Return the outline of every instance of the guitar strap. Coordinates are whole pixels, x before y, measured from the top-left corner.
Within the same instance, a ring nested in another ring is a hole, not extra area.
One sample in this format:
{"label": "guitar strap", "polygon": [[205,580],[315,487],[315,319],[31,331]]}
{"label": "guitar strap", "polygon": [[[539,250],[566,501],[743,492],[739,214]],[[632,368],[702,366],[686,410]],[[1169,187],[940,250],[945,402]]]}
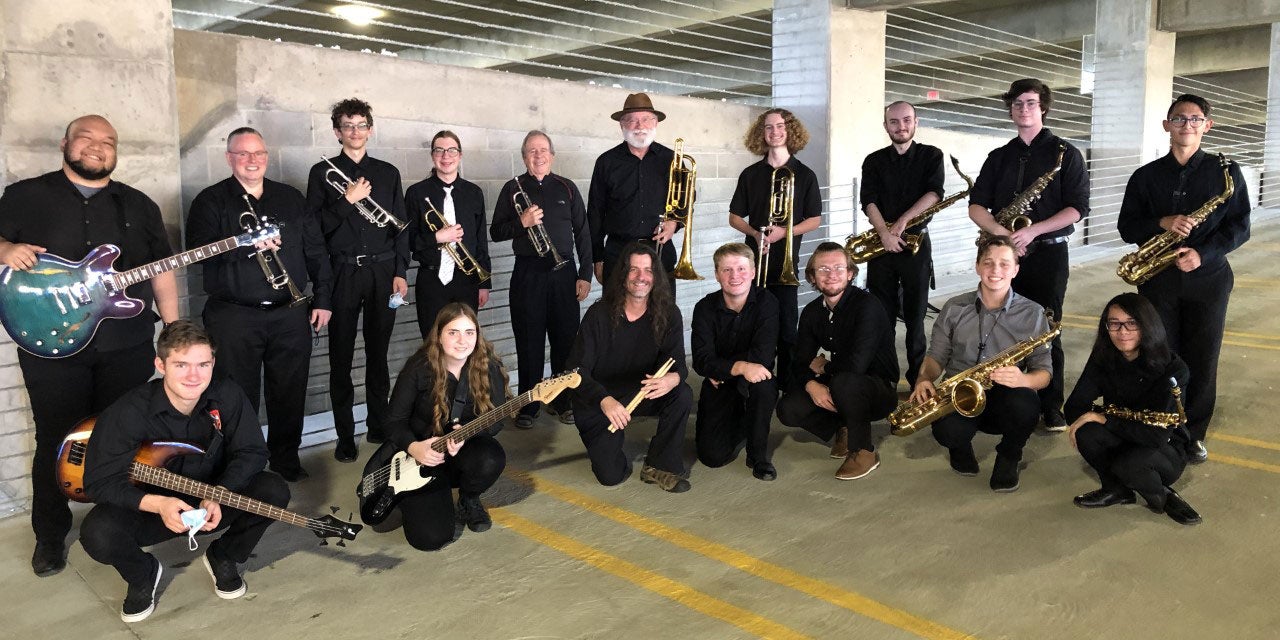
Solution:
{"label": "guitar strap", "polygon": [[450,425],[462,422],[463,413],[469,400],[469,382],[468,367],[464,367],[455,390],[448,423]]}

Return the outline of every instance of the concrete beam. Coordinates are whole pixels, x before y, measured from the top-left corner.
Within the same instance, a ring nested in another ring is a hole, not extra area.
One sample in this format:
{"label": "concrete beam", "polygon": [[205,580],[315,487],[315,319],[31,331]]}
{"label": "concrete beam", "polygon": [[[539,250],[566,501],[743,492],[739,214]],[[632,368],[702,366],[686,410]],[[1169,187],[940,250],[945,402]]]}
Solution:
{"label": "concrete beam", "polygon": [[1265,25],[1207,34],[1191,35],[1179,35],[1176,44],[1174,71],[1176,75],[1190,75],[1268,67],[1271,25]]}
{"label": "concrete beam", "polygon": [[1204,0],[1161,0],[1158,12],[1158,28],[1163,31],[1181,32],[1186,31],[1202,31],[1242,27],[1280,22],[1280,0],[1216,0],[1210,8]]}

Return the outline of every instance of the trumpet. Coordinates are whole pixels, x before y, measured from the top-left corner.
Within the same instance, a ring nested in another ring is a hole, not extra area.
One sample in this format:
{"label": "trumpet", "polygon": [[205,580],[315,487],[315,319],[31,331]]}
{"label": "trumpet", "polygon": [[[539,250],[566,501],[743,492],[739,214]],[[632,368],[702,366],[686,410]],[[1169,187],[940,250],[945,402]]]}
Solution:
{"label": "trumpet", "polygon": [[[480,281],[488,280],[491,276],[490,272],[483,268],[463,244],[456,242],[442,243],[440,247],[444,249],[462,273],[466,275],[476,275]],[[423,219],[430,232],[434,233],[445,226],[449,226],[447,220],[431,202],[429,198],[425,198],[426,208],[423,215]],[[432,216],[439,220],[439,225],[432,221]]]}
{"label": "trumpet", "polygon": [[[570,263],[560,255],[553,244],[545,227],[541,222],[527,229],[530,241],[535,251],[539,256],[545,257],[549,252],[554,262],[553,271],[558,270]],[[524,190],[517,175],[514,181],[518,190],[510,196],[517,216],[522,215],[524,211],[532,205],[530,198]]]}
{"label": "trumpet", "polygon": [[[276,290],[287,289],[291,297],[288,307],[298,306],[309,303],[313,296],[305,295],[296,287],[283,264],[279,259],[277,248],[270,249],[257,249],[255,256],[266,279],[272,288]],[[252,232],[262,227],[262,221],[256,213],[248,194],[241,194],[248,209],[240,214],[239,223],[247,231]]]}
{"label": "trumpet", "polygon": [[[361,216],[377,227],[385,227],[389,224],[395,227],[398,233],[404,231],[408,223],[397,218],[377,203],[370,196],[358,201],[354,205]],[[341,194],[345,194],[349,186],[353,181],[322,154],[321,159],[331,167],[325,173],[325,181],[332,187]]]}
{"label": "trumpet", "polygon": [[765,250],[766,237],[770,227],[786,225],[786,236],[782,268],[778,283],[787,286],[798,286],[799,282],[794,273],[793,254],[794,189],[795,179],[794,172],[785,165],[774,169],[771,175],[770,207],[766,226],[759,227],[758,256],[759,271],[757,277],[757,286],[765,287],[770,256]]}
{"label": "trumpet", "polygon": [[696,169],[696,162],[693,157],[683,152],[683,138],[678,138],[675,142],[675,153],[669,170],[668,189],[664,215],[657,231],[661,232],[661,224],[667,221],[674,221],[684,226],[683,244],[681,254],[672,272],[673,277],[684,280],[703,280],[704,278],[696,273],[691,261],[693,208],[695,199]]}

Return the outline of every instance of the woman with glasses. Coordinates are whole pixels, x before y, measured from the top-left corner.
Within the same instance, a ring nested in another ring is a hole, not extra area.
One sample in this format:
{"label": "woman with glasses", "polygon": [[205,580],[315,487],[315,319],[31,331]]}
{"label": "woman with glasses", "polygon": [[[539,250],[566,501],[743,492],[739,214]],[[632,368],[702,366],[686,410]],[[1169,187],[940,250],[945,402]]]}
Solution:
{"label": "woman with glasses", "polygon": [[[1200,523],[1201,517],[1170,486],[1178,479],[1187,463],[1185,451],[1189,436],[1183,424],[1168,425],[1152,412],[1174,415],[1181,414],[1181,401],[1173,388],[1184,389],[1189,374],[1186,364],[1170,350],[1163,325],[1154,307],[1140,294],[1129,292],[1114,297],[1106,306],[1099,321],[1095,343],[1080,378],[1065,405],[1071,441],[1101,480],[1101,488],[1075,497],[1074,503],[1086,509],[1136,503],[1135,493],[1141,495],[1152,512],[1165,513],[1176,522],[1186,525]],[[1091,404],[1102,397],[1104,410]]]}
{"label": "woman with glasses", "polygon": [[[477,309],[487,304],[491,287],[489,278],[467,265],[470,274],[464,272],[444,247],[449,243],[456,243],[466,249],[487,275],[491,268],[487,239],[484,194],[479,186],[460,177],[462,147],[457,134],[444,129],[433,136],[431,144],[432,171],[429,177],[407,188],[405,199],[410,222],[410,249],[419,266],[415,288],[418,325],[425,340],[439,311],[448,303],[460,302]],[[455,250],[456,255],[465,256],[461,250]]]}

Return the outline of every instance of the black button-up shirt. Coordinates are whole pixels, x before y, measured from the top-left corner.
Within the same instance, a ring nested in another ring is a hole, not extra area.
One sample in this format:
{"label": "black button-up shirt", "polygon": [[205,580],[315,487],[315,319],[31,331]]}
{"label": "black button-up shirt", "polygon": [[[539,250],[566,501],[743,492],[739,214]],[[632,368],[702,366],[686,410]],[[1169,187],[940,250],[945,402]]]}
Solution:
{"label": "black button-up shirt", "polygon": [[[866,156],[862,168],[862,182],[860,188],[860,199],[864,212],[869,204],[875,204],[885,222],[892,225],[924,195],[931,192],[943,198],[945,177],[942,151],[936,147],[914,142],[900,155],[892,144]],[[914,225],[909,229],[918,234],[926,225]]]}
{"label": "black button-up shirt", "polygon": [[[1074,207],[1083,219],[1089,212],[1089,180],[1083,158],[1078,149],[1055,135],[1046,127],[1027,145],[1018,137],[1014,137],[1009,143],[992,151],[988,156],[969,196],[969,202],[989,209],[993,215],[1013,201],[1014,197],[1055,166],[1060,144],[1066,146],[1061,171],[1049,184],[1027,214],[1033,222],[1045,220],[1067,207]],[[1046,238],[1070,235],[1074,230],[1074,224],[1042,236]]]}
{"label": "black button-up shirt", "polygon": [[[435,416],[435,400],[433,396],[433,377],[422,353],[418,352],[409,358],[396,380],[388,406],[385,427],[388,439],[400,450],[406,450],[414,442],[437,436],[436,427],[444,434],[450,416]],[[501,361],[492,359],[489,367],[490,389],[490,399],[494,408],[507,401]],[[459,419],[463,425],[482,414],[476,410],[473,388],[468,390]],[[450,373],[446,372],[447,379],[445,392],[451,407],[460,381]],[[488,430],[489,435],[497,435],[504,423],[500,421]],[[469,375],[469,361],[460,372],[463,377]]]}
{"label": "black button-up shirt", "polygon": [[[887,314],[878,299],[861,289],[850,285],[832,311],[827,308],[823,297],[818,297],[807,304],[801,313],[793,363],[795,380],[799,389],[811,380],[817,380],[825,384],[837,373],[867,374],[895,386],[900,375],[892,338],[892,330]],[[824,375],[816,376],[809,366],[818,353],[820,347],[830,353]]]}
{"label": "black button-up shirt", "polygon": [[723,382],[732,379],[731,369],[736,361],[744,361],[762,365],[769,369],[773,368],[779,329],[779,303],[774,295],[760,295],[760,291],[753,286],[741,311],[734,311],[726,305],[723,291],[717,291],[707,294],[695,306],[692,319],[691,348],[694,370],[702,376]]}
{"label": "black button-up shirt", "polygon": [[511,240],[514,256],[537,257],[526,228],[522,225],[512,202],[512,194],[517,192],[516,179],[532,203],[543,209],[544,216],[542,223],[561,257],[573,261],[576,249],[577,280],[591,282],[593,272],[593,255],[591,245],[591,234],[587,219],[585,204],[577,187],[572,181],[551,172],[540,181],[527,172],[504,184],[496,203],[490,228],[491,238],[496,242]]}
{"label": "black button-up shirt", "polygon": [[[1191,213],[1225,188],[1222,170],[1216,157],[1198,149],[1184,167],[1170,154],[1140,167],[1129,180],[1117,222],[1119,232],[1123,240],[1130,243],[1141,244],[1164,231],[1158,224],[1162,216]],[[1183,245],[1198,250],[1203,266],[1185,275],[1189,277],[1213,273],[1226,262],[1226,254],[1243,244],[1250,236],[1250,206],[1247,186],[1237,164],[1229,160],[1229,170],[1234,182],[1234,190],[1229,199],[1221,205],[1184,240]],[[1155,277],[1159,278],[1168,273],[1183,273],[1173,266]]]}
{"label": "black button-up shirt", "polygon": [[643,158],[637,158],[624,142],[600,155],[595,164],[589,189],[587,208],[589,227],[592,238],[592,254],[595,260],[603,260],[606,240],[610,243],[625,243],[635,240],[652,238],[664,215],[668,192],[670,166],[674,156],[674,151],[656,142],[651,143]]}
{"label": "black button-up shirt", "polygon": [[[322,161],[311,167],[306,195],[308,211],[319,218],[327,247],[331,256],[351,258],[363,255],[371,256],[390,253],[394,254],[396,276],[405,278],[409,262],[409,246],[407,233],[399,233],[391,223],[382,228],[374,225],[358,212],[356,206],[347,202],[344,195],[329,185],[325,178],[329,164]],[[340,152],[329,160],[353,182],[363,176],[372,186],[370,198],[400,220],[407,221],[400,173],[392,164],[365,155],[358,164],[344,153]]]}
{"label": "black button-up shirt", "polygon": [[[1070,424],[1086,412],[1090,411],[1095,400],[1102,397],[1104,405],[1113,404],[1130,410],[1151,410],[1163,412],[1176,412],[1176,404],[1171,391],[1171,378],[1176,379],[1179,387],[1183,389],[1183,403],[1189,372],[1187,365],[1176,355],[1162,370],[1153,371],[1140,359],[1129,361],[1116,357],[1114,362],[1091,355],[1064,407],[1064,415]],[[1172,437],[1185,440],[1180,429],[1165,429],[1133,421],[1108,416],[1106,424],[1109,430],[1128,442],[1154,447],[1166,442]]]}
{"label": "black button-up shirt", "polygon": [[129,391],[105,410],[97,420],[86,458],[84,480],[86,490],[94,502],[136,509],[146,493],[178,494],[153,488],[142,489],[128,482],[129,469],[140,446],[145,443],[160,441],[183,441],[204,449],[205,454],[175,456],[166,468],[189,479],[222,486],[233,492],[242,491],[253,477],[264,469],[268,459],[268,452],[255,411],[241,388],[229,380],[214,380],[200,397],[190,415],[184,415],[173,406],[165,392],[162,379],[156,379]]}
{"label": "black button-up shirt", "polygon": [[[261,200],[248,196],[259,219],[278,224],[282,241],[276,252],[282,267],[299,290],[305,290],[309,281],[312,285],[313,308],[331,310],[331,268],[317,220],[307,212],[304,198],[296,188],[264,178]],[[288,303],[292,300],[287,289],[275,290],[266,279],[253,247],[249,246],[214,255],[202,263],[204,291],[212,298],[249,306],[265,303]],[[190,249],[245,233],[239,217],[249,209],[244,199],[247,194],[237,179],[230,177],[203,190],[193,201],[187,218],[186,243]]]}
{"label": "black button-up shirt", "polygon": [[579,401],[595,406],[608,395],[625,404],[639,391],[644,377],[655,372],[668,357],[675,359],[672,371],[679,372],[682,383],[687,382],[688,372],[685,360],[682,317],[678,308],[672,306],[672,317],[661,340],[655,342],[652,321],[652,308],[635,321],[629,321],[623,312],[615,319],[609,306],[601,299],[592,304],[585,313],[567,362],[568,368],[578,368],[582,380],[575,393]]}
{"label": "black button-up shirt", "polygon": [[[444,182],[433,173],[429,177],[409,187],[405,195],[405,199],[410,225],[403,234],[408,236],[412,255],[419,262],[421,271],[437,271],[441,265],[440,245],[435,241],[435,233],[425,224],[426,201],[428,197],[440,216],[444,217]],[[452,184],[451,197],[454,203],[456,222],[462,226],[464,235],[461,241],[479,265],[487,271],[492,271],[487,239],[485,235],[486,219],[483,191],[476,184],[457,177]],[[491,281],[487,279],[479,282],[479,289],[491,289]],[[438,228],[445,223],[433,215],[432,223]],[[450,259],[449,267],[457,269],[456,264]],[[456,272],[455,277],[462,276],[461,272]],[[425,277],[420,271],[419,277]]]}
{"label": "black button-up shirt", "polygon": [[[79,261],[99,245],[110,243],[122,249],[114,265],[115,271],[126,271],[173,255],[159,207],[145,194],[120,182],[110,181],[106,187],[91,196],[84,197],[61,169],[9,185],[0,198],[0,237],[14,243],[26,243],[43,247],[50,253],[71,261]],[[144,312],[132,318],[110,320],[101,324],[92,341],[96,349],[109,352],[153,340],[156,314]],[[126,294],[142,301],[145,309],[150,309],[154,299],[152,283],[148,280],[127,287]]]}
{"label": "black button-up shirt", "polygon": [[[769,226],[769,219],[773,169],[764,158],[744,169],[740,174],[730,205],[730,212],[747,220],[753,229]],[[822,200],[816,174],[793,155],[784,166],[790,168],[794,175],[794,194],[792,206],[792,226],[797,225],[808,219],[822,216]],[[782,270],[781,243],[776,243],[777,249],[771,249],[766,283],[775,284]],[[793,239],[792,252],[793,267],[798,270],[802,235],[795,235]],[[758,247],[758,233],[746,235],[744,241],[755,252]]]}

